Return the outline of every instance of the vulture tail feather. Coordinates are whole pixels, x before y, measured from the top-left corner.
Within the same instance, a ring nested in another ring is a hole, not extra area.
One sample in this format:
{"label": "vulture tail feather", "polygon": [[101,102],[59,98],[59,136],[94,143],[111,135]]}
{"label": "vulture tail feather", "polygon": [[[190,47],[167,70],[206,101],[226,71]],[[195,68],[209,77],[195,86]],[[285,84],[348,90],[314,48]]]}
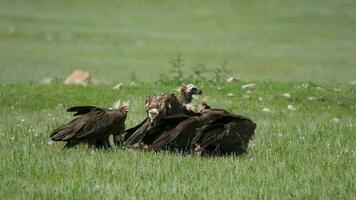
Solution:
{"label": "vulture tail feather", "polygon": [[72,107],[68,109],[67,108],[67,112],[76,112],[72,115],[75,116],[82,115],[90,112],[96,109],[98,109],[97,107],[91,106],[74,106],[76,107]]}

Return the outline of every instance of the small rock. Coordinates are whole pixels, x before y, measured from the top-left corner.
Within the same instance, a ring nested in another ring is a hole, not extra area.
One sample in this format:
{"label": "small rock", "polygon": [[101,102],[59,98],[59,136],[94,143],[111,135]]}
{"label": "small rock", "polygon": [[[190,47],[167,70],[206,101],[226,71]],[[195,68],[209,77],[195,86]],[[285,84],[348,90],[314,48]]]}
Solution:
{"label": "small rock", "polygon": [[302,87],[306,89],[307,88],[309,88],[309,84],[308,83],[304,83],[303,82]]}
{"label": "small rock", "polygon": [[46,78],[42,80],[41,83],[42,84],[50,84],[55,80],[52,78]]}
{"label": "small rock", "polygon": [[256,86],[256,83],[250,83],[248,84],[243,85],[240,87],[244,90],[247,90],[245,89],[250,90],[256,88],[257,84]]}
{"label": "small rock", "polygon": [[285,93],[280,96],[282,96],[287,98],[291,98],[291,94],[289,93]]}
{"label": "small rock", "polygon": [[221,90],[221,87],[217,87],[218,90]]}
{"label": "small rock", "polygon": [[341,92],[343,90],[340,88],[334,88],[333,90],[336,92]]}
{"label": "small rock", "polygon": [[118,90],[122,89],[124,85],[122,84],[124,83],[119,83],[116,85],[111,89]]}
{"label": "small rock", "polygon": [[47,145],[48,144],[49,145],[53,145],[53,141],[52,140],[48,141]]}
{"label": "small rock", "polygon": [[291,105],[289,105],[288,104],[287,109],[292,111],[296,111],[296,108]]}
{"label": "small rock", "polygon": [[228,93],[227,96],[229,97],[233,97],[235,95],[232,93]]}
{"label": "small rock", "polygon": [[271,109],[270,109],[266,107],[265,106],[262,110],[262,112],[268,112],[268,113],[272,112]]}
{"label": "small rock", "polygon": [[261,97],[257,98],[260,100],[258,101],[263,101],[263,98]]}
{"label": "small rock", "polygon": [[249,95],[243,95],[243,99],[247,100],[251,100],[251,96]]}
{"label": "small rock", "polygon": [[251,94],[252,93],[251,90],[247,90],[246,92],[247,94]]}
{"label": "small rock", "polygon": [[90,83],[96,84],[97,85],[101,83],[99,80],[95,79],[90,81],[92,82]]}
{"label": "small rock", "polygon": [[315,101],[317,98],[314,96],[308,96],[307,100],[308,99],[310,101]]}
{"label": "small rock", "polygon": [[79,70],[75,70],[68,76],[64,82],[64,84],[77,84],[85,86],[89,83],[91,78],[90,73],[85,71]]}
{"label": "small rock", "polygon": [[356,85],[356,80],[352,81],[349,83],[352,85]]}
{"label": "small rock", "polygon": [[234,77],[230,77],[225,81],[230,82],[235,82],[240,80]]}
{"label": "small rock", "polygon": [[333,118],[331,121],[334,123],[338,123],[339,121],[339,119],[337,118]]}

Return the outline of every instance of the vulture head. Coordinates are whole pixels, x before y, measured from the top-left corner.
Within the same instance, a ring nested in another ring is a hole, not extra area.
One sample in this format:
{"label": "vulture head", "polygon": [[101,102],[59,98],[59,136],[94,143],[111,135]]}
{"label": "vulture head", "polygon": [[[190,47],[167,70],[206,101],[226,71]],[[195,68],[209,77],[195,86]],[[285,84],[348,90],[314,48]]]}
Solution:
{"label": "vulture head", "polygon": [[161,94],[160,95],[156,95],[150,96],[146,99],[145,104],[145,109],[151,126],[155,124],[159,121],[160,117],[165,115],[169,110],[171,108],[171,104],[168,102],[167,102],[169,98],[169,95]]}
{"label": "vulture head", "polygon": [[180,100],[182,104],[190,104],[193,99],[193,95],[202,95],[203,93],[201,89],[192,84],[182,84],[180,88]]}

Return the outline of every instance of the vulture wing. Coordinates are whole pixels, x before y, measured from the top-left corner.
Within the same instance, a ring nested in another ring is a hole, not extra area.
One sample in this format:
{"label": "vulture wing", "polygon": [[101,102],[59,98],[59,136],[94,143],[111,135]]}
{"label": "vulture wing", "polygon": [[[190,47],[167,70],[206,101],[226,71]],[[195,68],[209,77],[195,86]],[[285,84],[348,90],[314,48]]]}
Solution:
{"label": "vulture wing", "polygon": [[147,117],[145,120],[138,125],[134,127],[127,130],[125,134],[125,136],[124,143],[127,145],[132,145],[140,141],[140,139],[144,136],[145,132],[149,126],[149,121]]}
{"label": "vulture wing", "polygon": [[68,109],[67,108],[67,112],[77,112],[72,115],[75,116],[76,116],[85,114],[96,110],[100,110],[101,109],[93,106],[74,106],[76,107],[72,107]]}
{"label": "vulture wing", "polygon": [[150,124],[149,119],[147,118],[142,122],[136,126],[125,131],[128,136],[127,135],[125,142],[128,145],[132,145],[140,141],[146,144],[151,144],[163,131],[171,129],[175,126],[181,121],[187,118],[189,116],[182,114],[178,114],[176,115],[164,116],[158,123],[149,129],[148,128]]}
{"label": "vulture wing", "polygon": [[245,151],[247,147],[248,143],[254,132],[256,125],[253,121],[243,116],[233,114],[226,111],[222,109],[210,109],[203,112],[207,121],[197,132],[192,142],[194,144],[199,146],[204,149],[207,153],[219,155],[219,154],[236,153],[240,153]]}
{"label": "vulture wing", "polygon": [[125,138],[126,138],[125,140],[132,136],[132,134],[136,132],[141,126],[145,124],[146,121],[148,121],[148,118],[145,118],[142,122],[135,126],[131,128],[126,130],[125,133]]}
{"label": "vulture wing", "polygon": [[72,139],[76,139],[81,140],[81,139],[98,138],[104,137],[111,133],[117,129],[119,129],[120,124],[116,121],[121,117],[118,112],[110,111],[102,109],[95,109],[95,110],[80,116],[76,118],[70,122],[54,130],[50,135],[52,140],[57,141],[68,141]]}
{"label": "vulture wing", "polygon": [[176,126],[184,120],[188,118],[189,116],[182,114],[178,114],[176,115],[172,115],[163,117],[159,123],[147,131],[144,137],[142,138],[142,142],[146,144],[150,145],[155,142],[157,138],[159,138],[164,134],[175,128]]}
{"label": "vulture wing", "polygon": [[152,147],[155,149],[163,149],[167,148],[170,149],[177,148],[180,150],[186,150],[187,148],[190,144],[190,142],[194,135],[196,130],[200,125],[201,121],[199,117],[190,116],[182,117],[185,115],[179,115],[176,118],[181,120],[176,121],[172,129],[166,130],[153,142]]}

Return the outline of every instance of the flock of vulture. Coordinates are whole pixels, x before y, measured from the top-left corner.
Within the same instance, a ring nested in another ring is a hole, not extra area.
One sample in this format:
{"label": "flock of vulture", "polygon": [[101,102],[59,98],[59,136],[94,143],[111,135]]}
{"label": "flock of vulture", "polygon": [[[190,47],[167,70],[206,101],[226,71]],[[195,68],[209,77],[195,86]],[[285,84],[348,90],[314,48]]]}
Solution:
{"label": "flock of vulture", "polygon": [[162,151],[162,150],[206,156],[240,155],[247,152],[248,144],[254,133],[257,125],[250,119],[243,116],[234,114],[222,109],[216,109],[212,108],[205,102],[201,103],[200,108],[192,106],[193,95],[202,95],[202,90],[192,84],[184,85],[180,86],[180,93],[178,97],[174,94],[161,94],[149,96],[146,100],[144,106],[147,116],[141,123],[129,129],[125,130],[125,121],[127,117],[128,109],[128,104],[124,103],[115,105],[113,109],[100,108],[92,106],[80,106],[69,108],[67,112],[74,112],[74,116],[78,116],[68,123],[63,125],[52,131],[50,136],[53,141],[66,141],[65,148],[73,147],[81,143],[87,143],[90,148],[110,148],[111,144],[109,138],[112,134],[114,144],[120,146],[138,148],[143,150]]}

